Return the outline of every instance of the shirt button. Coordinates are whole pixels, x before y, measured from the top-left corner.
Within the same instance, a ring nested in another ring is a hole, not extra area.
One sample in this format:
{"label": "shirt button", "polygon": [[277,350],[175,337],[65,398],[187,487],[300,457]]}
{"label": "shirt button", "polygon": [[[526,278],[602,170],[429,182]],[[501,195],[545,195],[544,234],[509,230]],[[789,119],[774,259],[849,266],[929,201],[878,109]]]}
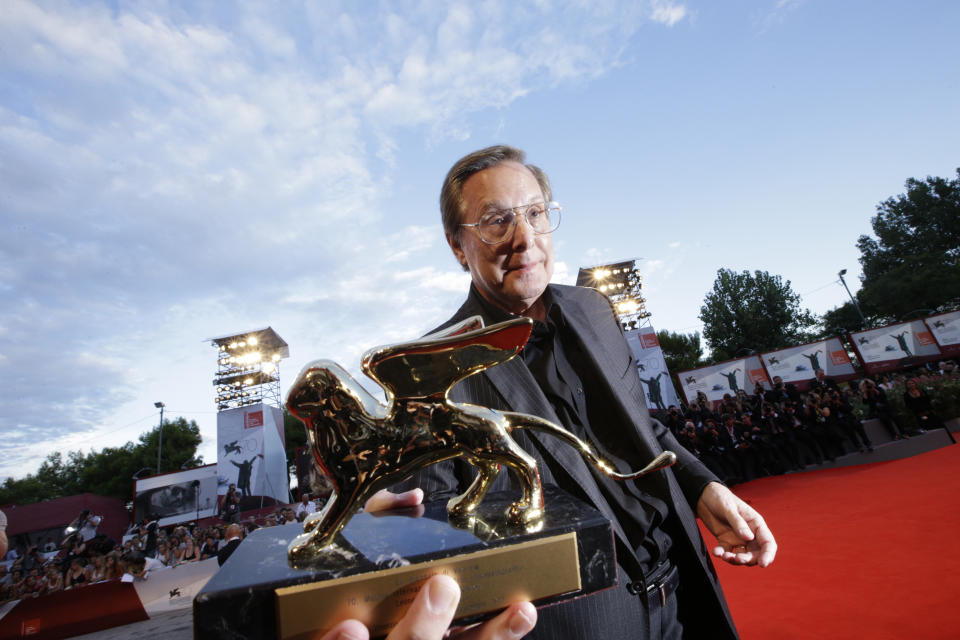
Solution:
{"label": "shirt button", "polygon": [[578,394],[582,395],[583,394],[583,390],[582,387],[578,387],[577,390]]}

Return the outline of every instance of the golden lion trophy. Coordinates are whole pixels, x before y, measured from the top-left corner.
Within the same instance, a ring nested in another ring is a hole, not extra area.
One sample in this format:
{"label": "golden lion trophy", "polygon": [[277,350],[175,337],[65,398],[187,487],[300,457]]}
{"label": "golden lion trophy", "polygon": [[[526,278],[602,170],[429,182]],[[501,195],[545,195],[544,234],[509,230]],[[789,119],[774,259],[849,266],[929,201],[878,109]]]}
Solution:
{"label": "golden lion trophy", "polygon": [[[621,473],[596,453],[594,447],[560,426],[532,415],[495,410],[449,399],[451,389],[463,379],[516,357],[531,333],[532,321],[524,317],[486,327],[478,316],[416,341],[371,349],[362,357],[363,372],[382,387],[387,403],[381,403],[336,363],[320,359],[305,366],[287,394],[287,409],[306,425],[309,448],[317,465],[334,489],[324,508],[302,522],[253,532],[195,600],[195,631],[206,637],[309,637],[350,616],[367,623],[374,635],[388,632],[427,577],[441,571],[460,581],[463,594],[456,618],[462,625],[483,619],[514,601],[525,600],[546,604],[608,588],[617,582],[611,525],[599,512],[554,488],[543,488],[535,461],[510,436],[517,429],[537,430],[561,439],[604,474],[619,480],[635,479],[674,464],[676,455],[666,450],[639,471]],[[383,513],[358,513],[370,495],[398,484],[429,465],[461,457],[478,472],[465,492],[447,502]],[[502,465],[515,477],[521,494],[487,494]],[[278,558],[277,547],[285,548],[285,557]]]}

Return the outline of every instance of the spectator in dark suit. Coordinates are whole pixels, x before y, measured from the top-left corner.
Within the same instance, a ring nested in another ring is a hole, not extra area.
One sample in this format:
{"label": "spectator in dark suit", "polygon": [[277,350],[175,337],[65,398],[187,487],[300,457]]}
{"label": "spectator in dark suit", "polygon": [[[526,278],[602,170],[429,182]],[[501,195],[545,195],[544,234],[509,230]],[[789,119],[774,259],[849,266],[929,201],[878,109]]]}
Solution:
{"label": "spectator in dark suit", "polygon": [[232,554],[242,541],[243,529],[239,524],[232,524],[227,527],[226,534],[226,542],[222,548],[217,552],[218,563],[221,567]]}

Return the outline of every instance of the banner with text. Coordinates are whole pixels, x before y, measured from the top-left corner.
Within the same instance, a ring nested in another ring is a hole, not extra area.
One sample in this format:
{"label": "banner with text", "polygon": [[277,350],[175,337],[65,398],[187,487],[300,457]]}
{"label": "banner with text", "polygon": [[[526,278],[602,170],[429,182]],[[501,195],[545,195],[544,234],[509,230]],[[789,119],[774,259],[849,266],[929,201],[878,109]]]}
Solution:
{"label": "banner with text", "polygon": [[736,391],[743,390],[749,394],[753,393],[755,385],[759,383],[766,389],[770,389],[770,382],[764,370],[759,356],[752,355],[741,359],[732,360],[705,367],[679,372],[678,377],[686,400],[689,404],[696,399],[698,392],[704,393],[710,402],[721,400],[725,394],[736,395]]}
{"label": "banner with text", "polygon": [[648,409],[665,409],[671,405],[679,405],[675,390],[660,346],[654,328],[649,326],[626,331],[626,336],[637,364],[639,376],[643,385]]}
{"label": "banner with text", "polygon": [[960,311],[954,311],[931,316],[923,320],[938,344],[944,356],[953,357],[960,355]]}
{"label": "banner with text", "polygon": [[872,375],[886,371],[917,365],[929,360],[941,357],[941,353],[931,332],[922,319],[894,324],[875,329],[850,333],[848,337],[857,352],[866,372]]}
{"label": "banner with text", "polygon": [[839,380],[851,379],[857,376],[846,350],[838,337],[832,337],[825,340],[760,354],[770,378],[778,376],[786,383],[806,383],[815,377],[817,370],[823,370],[826,376]]}

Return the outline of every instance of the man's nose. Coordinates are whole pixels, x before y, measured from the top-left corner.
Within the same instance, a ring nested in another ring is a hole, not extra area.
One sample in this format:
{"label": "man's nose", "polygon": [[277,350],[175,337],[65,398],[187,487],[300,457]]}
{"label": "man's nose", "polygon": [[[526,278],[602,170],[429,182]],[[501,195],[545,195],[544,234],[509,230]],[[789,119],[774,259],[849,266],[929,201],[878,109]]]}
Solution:
{"label": "man's nose", "polygon": [[525,214],[518,213],[515,218],[516,221],[511,242],[514,249],[521,249],[531,245],[533,243],[535,234],[532,226],[527,219]]}

